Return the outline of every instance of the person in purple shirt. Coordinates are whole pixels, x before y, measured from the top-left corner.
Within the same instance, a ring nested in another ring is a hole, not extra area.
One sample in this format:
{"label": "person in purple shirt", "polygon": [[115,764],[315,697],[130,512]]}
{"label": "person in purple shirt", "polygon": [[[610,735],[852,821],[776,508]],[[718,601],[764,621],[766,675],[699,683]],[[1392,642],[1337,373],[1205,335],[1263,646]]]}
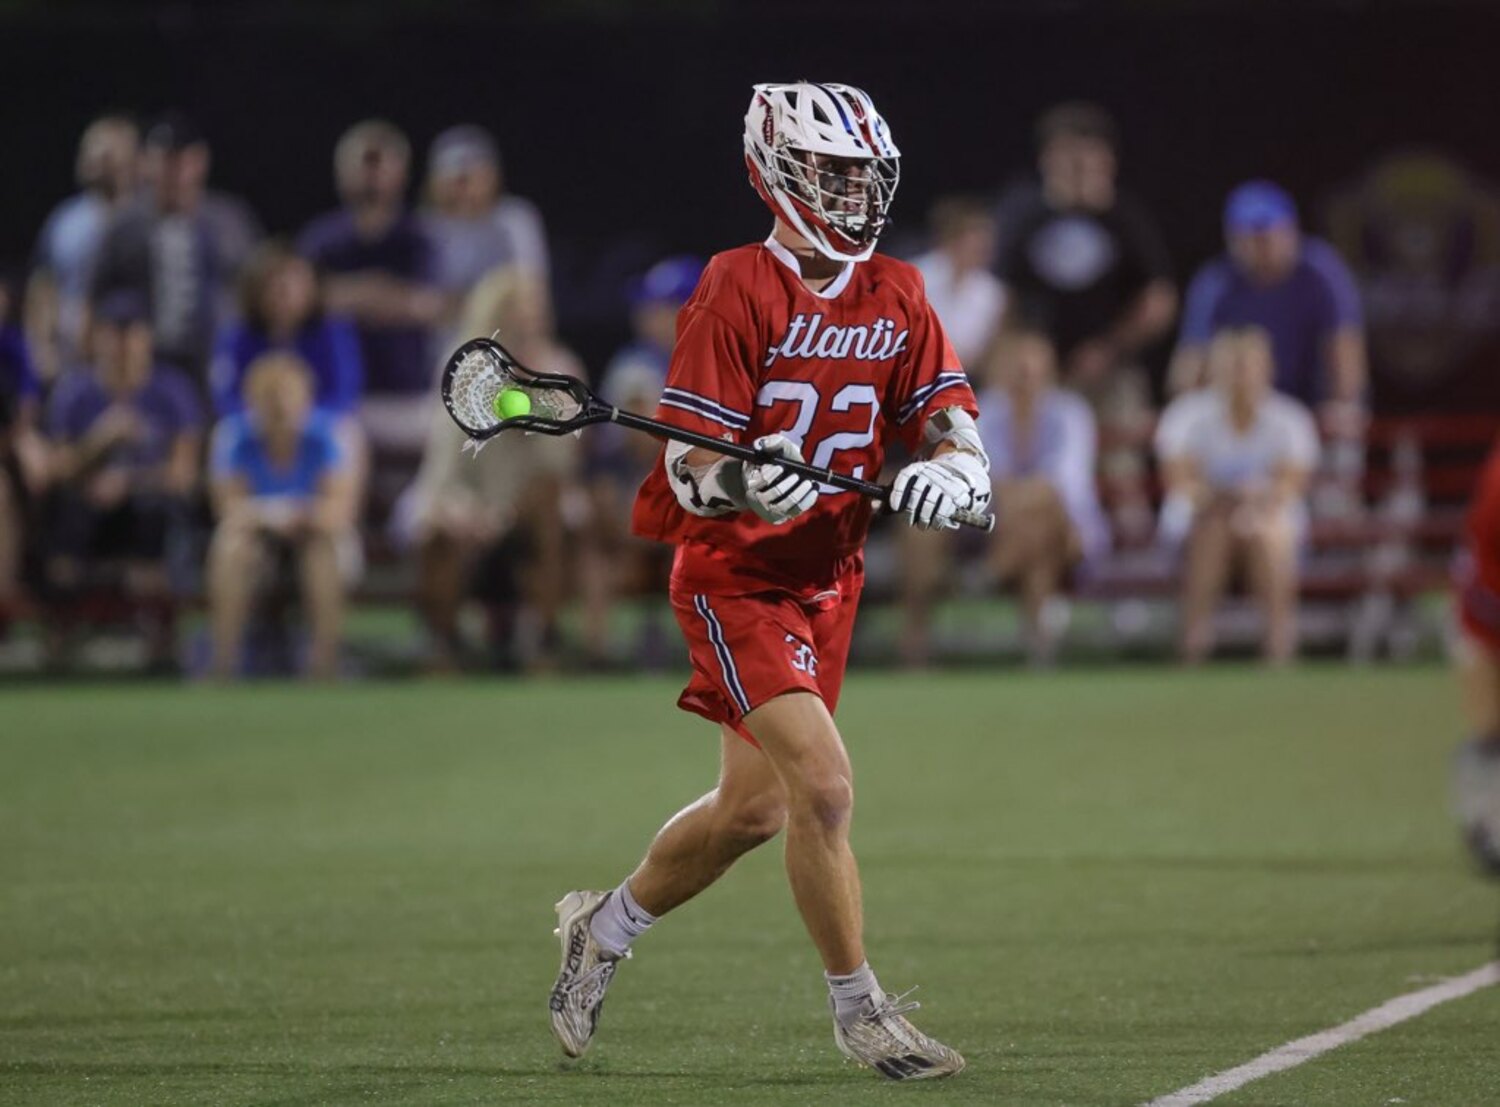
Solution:
{"label": "person in purple shirt", "polygon": [[251,258],[241,283],[240,321],[220,330],[210,371],[210,388],[216,414],[224,417],[243,410],[242,386],[248,366],[262,354],[272,349],[295,351],[305,361],[312,376],[315,407],[335,419],[355,415],[362,395],[364,372],[357,333],[350,320],[326,314],[317,275],[309,262],[280,243],[269,243]]}
{"label": "person in purple shirt", "polygon": [[404,134],[388,122],[373,120],[356,124],[340,139],[335,152],[336,184],[344,206],[311,222],[298,238],[297,250],[325,276],[325,306],[330,312],[349,316],[357,327],[365,373],[365,396],[360,408],[361,419],[374,446],[419,449],[427,434],[426,404],[412,402],[430,393],[435,376],[430,347],[430,329],[445,315],[450,299],[435,283],[435,251],[418,218],[406,208],[404,197],[409,175],[410,147]]}
{"label": "person in purple shirt", "polygon": [[48,508],[46,577],[55,599],[65,600],[88,582],[100,567],[123,563],[123,586],[149,616],[145,630],[153,662],[169,662],[172,648],[170,593],[164,558],[169,532],[182,515],[196,481],[202,417],[195,386],[181,371],[156,362],[147,300],[136,293],[118,292],[95,303],[89,340],[95,365],[64,375],[49,397],[45,428],[52,441],[52,487]]}
{"label": "person in purple shirt", "polygon": [[1202,386],[1206,378],[1207,352],[1212,336],[1223,328],[1258,326],[1269,332],[1275,361],[1274,388],[1320,411],[1326,429],[1356,431],[1362,418],[1367,371],[1362,312],[1357,287],[1345,264],[1327,242],[1300,233],[1295,202],[1282,188],[1268,181],[1250,181],[1233,190],[1223,212],[1228,253],[1207,263],[1194,277],[1186,298],[1180,342],[1170,370],[1170,390],[1175,393]]}

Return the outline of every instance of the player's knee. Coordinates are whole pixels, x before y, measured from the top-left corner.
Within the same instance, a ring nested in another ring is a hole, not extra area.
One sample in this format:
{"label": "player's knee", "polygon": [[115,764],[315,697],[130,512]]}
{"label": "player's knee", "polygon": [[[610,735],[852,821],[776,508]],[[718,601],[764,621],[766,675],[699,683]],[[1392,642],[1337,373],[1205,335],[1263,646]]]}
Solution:
{"label": "player's knee", "polygon": [[800,809],[799,813],[809,818],[825,829],[836,830],[847,827],[851,818],[854,801],[852,783],[846,774],[830,772],[826,774],[820,774],[806,782],[796,793],[795,801]]}

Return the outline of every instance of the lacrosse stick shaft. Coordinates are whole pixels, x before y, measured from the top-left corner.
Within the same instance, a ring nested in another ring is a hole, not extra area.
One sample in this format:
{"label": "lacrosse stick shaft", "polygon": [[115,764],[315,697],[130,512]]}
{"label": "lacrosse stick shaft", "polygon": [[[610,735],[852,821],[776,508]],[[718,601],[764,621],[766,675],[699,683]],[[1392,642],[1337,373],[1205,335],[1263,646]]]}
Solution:
{"label": "lacrosse stick shaft", "polygon": [[[847,491],[851,491],[876,501],[888,508],[890,488],[826,468],[816,467],[808,463],[764,454],[749,446],[678,427],[655,419],[615,408],[610,420],[620,425],[745,461],[758,463],[773,460],[788,470]],[[961,524],[988,532],[993,530],[995,522],[994,516],[970,511],[960,511],[953,517]]]}

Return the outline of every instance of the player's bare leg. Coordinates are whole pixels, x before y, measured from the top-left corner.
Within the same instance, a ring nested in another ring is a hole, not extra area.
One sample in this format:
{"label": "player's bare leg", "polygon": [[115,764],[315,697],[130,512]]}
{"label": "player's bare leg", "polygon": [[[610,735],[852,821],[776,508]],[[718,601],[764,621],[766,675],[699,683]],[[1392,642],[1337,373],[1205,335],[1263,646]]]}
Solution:
{"label": "player's bare leg", "polygon": [[775,836],[786,822],[786,806],[782,782],[766,757],[727,726],[721,734],[721,770],[717,787],[676,814],[658,833],[637,870],[613,892],[582,891],[570,893],[557,905],[563,962],[550,999],[553,1033],[569,1056],[580,1056],[592,1042],[605,994],[619,961],[629,957],[632,943],[663,915],[701,892],[726,872],[739,857]]}
{"label": "player's bare leg", "polygon": [[864,956],[861,885],[857,866],[848,838],[853,808],[852,769],[840,736],[822,699],[813,693],[795,692],[774,698],[747,714],[744,721],[777,771],[785,789],[787,809],[786,868],[797,907],[825,965],[834,1014],[836,1044],[844,1054],[892,1079],[922,1079],[950,1075],[964,1068],[964,1059],[955,1051],[921,1033],[903,1016],[917,1004],[904,1004],[881,989]]}
{"label": "player's bare leg", "polygon": [[728,727],[721,728],[721,771],[717,787],[676,814],[658,833],[641,864],[627,881],[635,900],[655,918],[687,902],[722,876],[739,857],[774,837],[787,823],[787,801],[781,780],[767,757]]}

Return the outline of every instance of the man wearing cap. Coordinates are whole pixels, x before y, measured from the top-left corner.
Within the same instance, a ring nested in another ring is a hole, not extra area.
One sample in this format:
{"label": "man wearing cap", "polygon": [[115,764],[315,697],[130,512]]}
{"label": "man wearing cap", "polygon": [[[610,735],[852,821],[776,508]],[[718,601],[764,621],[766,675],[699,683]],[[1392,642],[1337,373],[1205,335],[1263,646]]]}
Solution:
{"label": "man wearing cap", "polygon": [[1223,213],[1227,253],[1207,263],[1194,277],[1187,294],[1179,346],[1173,359],[1168,385],[1175,394],[1204,384],[1208,345],[1214,333],[1229,327],[1260,326],[1269,333],[1275,362],[1274,388],[1317,410],[1326,429],[1345,435],[1357,433],[1364,406],[1366,359],[1362,312],[1356,284],[1343,262],[1329,243],[1300,233],[1295,203],[1286,191],[1269,181],[1257,180],[1240,185],[1229,196]]}
{"label": "man wearing cap", "polygon": [[102,241],[90,287],[93,302],[123,291],[145,297],[150,306],[157,358],[183,371],[201,388],[204,383],[216,326],[227,308],[231,285],[260,231],[242,202],[221,196],[210,197],[206,187],[210,166],[210,147],[194,123],[178,113],[168,113],[150,127],[146,135],[141,174],[147,185],[141,196],[111,224]]}
{"label": "man wearing cap", "polygon": [[524,267],[545,280],[549,271],[548,250],[540,214],[530,201],[504,192],[501,157],[492,135],[476,125],[458,125],[443,131],[434,141],[429,152],[424,223],[436,246],[437,281],[446,289],[463,295],[491,270],[508,264]]}

